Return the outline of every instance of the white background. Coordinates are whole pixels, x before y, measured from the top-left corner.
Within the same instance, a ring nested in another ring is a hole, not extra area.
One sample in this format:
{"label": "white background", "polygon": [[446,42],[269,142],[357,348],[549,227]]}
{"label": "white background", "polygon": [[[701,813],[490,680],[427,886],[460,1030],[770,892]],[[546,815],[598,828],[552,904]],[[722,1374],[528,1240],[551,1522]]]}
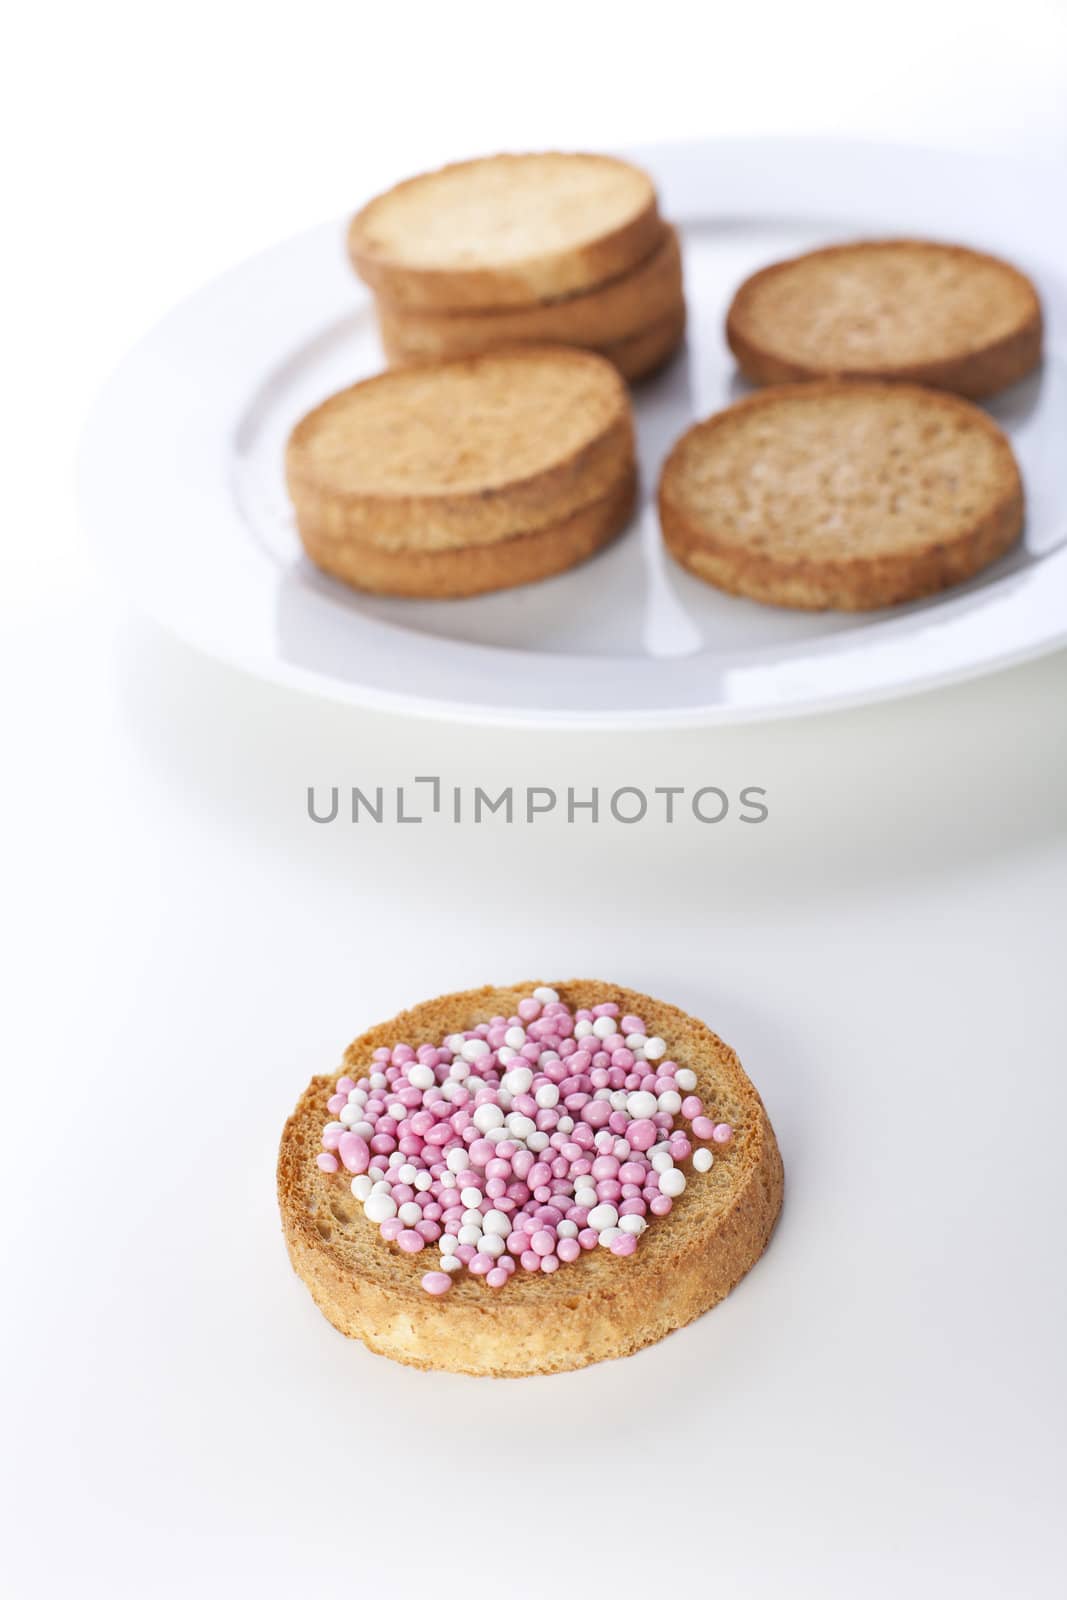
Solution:
{"label": "white background", "polygon": [[[948,692],[829,719],[665,738],[482,735],[343,711],[247,681],[158,637],[95,578],[74,515],[71,461],[90,396],[125,347],[178,297],[276,237],[348,210],[377,186],[440,159],[496,147],[611,145],[698,134],[830,131],[1067,157],[1067,11],[1060,3],[675,6],[640,7],[219,5],[54,7],[23,14],[3,67],[5,182],[3,660],[7,762],[4,891],[8,1026],[3,1109],[4,1464],[0,1582],[12,1595],[656,1594],[684,1585],[724,1596],[1060,1595],[1064,1579],[1063,979],[1067,670],[1064,656]],[[609,976],[696,1010],[736,1046],[767,1100],[788,1164],[788,1207],[768,1257],[715,1315],[626,1363],[509,1386],[407,1372],[344,1342],[320,1319],[286,1265],[271,1192],[275,1140],[298,1091],[358,1029],[427,994],[484,980]],[[307,784],[401,782],[422,771],[464,783],[765,785],[772,810],[766,826],[314,828],[304,813]]]}

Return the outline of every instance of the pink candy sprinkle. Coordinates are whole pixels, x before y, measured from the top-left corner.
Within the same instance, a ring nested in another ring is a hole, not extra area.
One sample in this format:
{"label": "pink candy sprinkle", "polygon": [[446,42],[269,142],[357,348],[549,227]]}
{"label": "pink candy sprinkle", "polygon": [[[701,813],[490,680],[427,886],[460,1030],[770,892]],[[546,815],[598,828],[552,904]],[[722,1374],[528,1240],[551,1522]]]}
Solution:
{"label": "pink candy sprinkle", "polygon": [[[673,1199],[659,1189],[662,1151],[678,1166],[692,1154],[694,1138],[724,1147],[735,1137],[731,1124],[714,1121],[697,1094],[678,1102],[675,1079],[678,1062],[644,1058],[645,1021],[608,1002],[572,1013],[549,988],[520,1000],[512,1017],[495,1017],[439,1044],[403,1042],[376,1050],[359,1078],[348,1067],[329,1096],[317,1167],[326,1174],[344,1170],[386,1242],[411,1255],[435,1246],[456,1273],[462,1266],[497,1291],[516,1270],[551,1274],[597,1246],[610,1219],[637,1216],[651,1222],[670,1213]],[[420,1280],[427,1293],[443,1296],[451,1287],[452,1273],[431,1270]],[[610,1252],[622,1258],[635,1253],[640,1235],[623,1230],[610,1239]],[[674,1172],[674,1193],[697,1177]]]}

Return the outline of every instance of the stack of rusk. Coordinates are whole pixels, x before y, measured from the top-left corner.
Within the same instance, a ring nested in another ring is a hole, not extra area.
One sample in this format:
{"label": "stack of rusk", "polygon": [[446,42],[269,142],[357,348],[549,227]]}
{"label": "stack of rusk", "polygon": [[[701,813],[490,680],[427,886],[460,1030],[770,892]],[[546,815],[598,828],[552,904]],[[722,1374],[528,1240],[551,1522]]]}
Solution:
{"label": "stack of rusk", "polygon": [[290,436],[286,466],[299,532],[309,558],[325,571],[358,589],[401,596],[447,597],[472,595],[549,577],[592,555],[627,525],[637,485],[630,395],[613,365],[592,352],[555,346],[497,351],[379,374],[331,397],[303,419]]}
{"label": "stack of rusk", "polygon": [[655,187],[647,174],[627,162],[603,155],[549,153],[496,156],[455,164],[406,181],[369,202],[353,219],[348,234],[349,253],[357,274],[373,289],[383,346],[390,365],[403,366],[528,344],[563,344],[592,349],[609,359],[627,381],[636,381],[664,364],[683,340],[685,306],[678,236],[660,215]]}

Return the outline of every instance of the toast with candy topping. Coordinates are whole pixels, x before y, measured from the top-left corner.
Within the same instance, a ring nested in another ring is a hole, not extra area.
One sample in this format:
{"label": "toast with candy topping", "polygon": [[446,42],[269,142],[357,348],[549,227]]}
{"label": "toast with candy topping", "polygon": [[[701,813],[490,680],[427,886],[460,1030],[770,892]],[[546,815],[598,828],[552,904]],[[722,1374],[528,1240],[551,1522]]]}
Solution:
{"label": "toast with candy topping", "polygon": [[347,1049],[340,1075],[312,1078],[283,1132],[278,1165],[279,1203],[290,1260],[330,1323],[376,1352],[418,1367],[501,1377],[557,1372],[632,1353],[692,1321],[723,1298],[756,1262],[768,1243],[781,1206],[783,1174],[777,1143],[762,1103],[732,1050],[696,1018],[647,996],[604,982],[574,981],[547,988],[533,983],[468,991],[434,999],[366,1032]]}

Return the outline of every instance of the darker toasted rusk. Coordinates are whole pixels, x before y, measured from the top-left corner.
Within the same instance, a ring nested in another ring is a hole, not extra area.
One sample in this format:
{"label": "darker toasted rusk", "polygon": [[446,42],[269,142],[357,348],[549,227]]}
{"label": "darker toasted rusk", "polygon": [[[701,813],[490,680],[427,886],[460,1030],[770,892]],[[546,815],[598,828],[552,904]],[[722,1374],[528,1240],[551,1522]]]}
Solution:
{"label": "darker toasted rusk", "polygon": [[1008,550],[1021,536],[1024,490],[1009,442],[988,416],[962,398],[910,385],[852,381],[824,381],[760,391],[688,430],[675,445],[660,475],[659,510],[664,541],[673,555],[695,575],[729,592],[777,605],[808,609],[868,610],[932,594],[973,575]]}
{"label": "darker toasted rusk", "polygon": [[[314,1077],[285,1127],[278,1162],[278,1191],[284,1232],[292,1264],[326,1317],[344,1334],[361,1339],[371,1350],[411,1365],[480,1375],[515,1376],[559,1372],[631,1353],[685,1325],[721,1300],[756,1262],[767,1245],[781,1206],[783,1178],[777,1143],[762,1103],[734,1053],[702,1023],[677,1009],[611,983],[578,981],[554,985],[572,1009],[611,1000],[641,1017],[668,1041],[673,1059],[697,1073],[697,1094],[736,1130],[710,1171],[691,1180],[669,1214],[648,1227],[635,1254],[624,1258],[596,1249],[554,1274],[518,1272],[499,1290],[464,1272],[440,1300],[421,1289],[426,1259],[406,1255],[383,1241],[352,1198],[344,1173],[321,1173],[316,1164],[334,1078]],[[435,999],[367,1032],[345,1052],[349,1071],[366,1066],[375,1048],[404,1039],[416,1045],[515,1011],[518,1001],[537,985],[524,983],[507,989],[485,988]]]}
{"label": "darker toasted rusk", "polygon": [[1042,343],[1042,311],[1036,288],[1026,276],[1004,260],[956,245],[903,239],[868,241],[829,247],[766,267],[740,285],[726,318],[727,339],[745,376],[760,385],[833,377],[866,378],[920,383],[976,399],[988,396],[1024,377],[1040,363]]}
{"label": "darker toasted rusk", "polygon": [[655,190],[649,176],[627,162],[603,155],[544,153],[496,156],[458,163],[410,179],[372,200],[353,218],[348,235],[349,255],[358,274],[395,309],[434,312],[522,307],[581,293],[631,271],[658,247],[662,231]]}

